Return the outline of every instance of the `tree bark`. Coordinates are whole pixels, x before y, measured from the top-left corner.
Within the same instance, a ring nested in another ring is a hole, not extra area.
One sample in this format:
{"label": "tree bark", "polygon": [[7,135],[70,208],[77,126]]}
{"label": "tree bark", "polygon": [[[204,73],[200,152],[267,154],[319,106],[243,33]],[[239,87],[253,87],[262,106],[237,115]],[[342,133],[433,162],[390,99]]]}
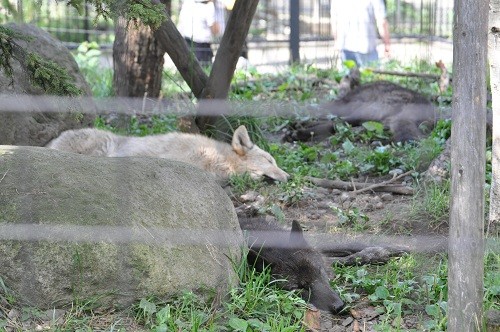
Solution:
{"label": "tree bark", "polygon": [[140,22],[135,22],[127,21],[124,17],[119,17],[115,23],[115,40],[113,46],[113,57],[114,71],[113,84],[116,96],[133,97],[146,97],[157,98],[160,93],[165,51],[154,37],[153,33],[150,27],[144,25]]}
{"label": "tree bark", "polygon": [[[155,32],[155,36],[169,55],[175,65],[197,99],[223,99],[227,98],[231,80],[240,54],[259,0],[237,0],[234,6],[223,36],[209,77],[205,73],[194,55],[189,49],[184,39],[169,16]],[[202,131],[210,126],[206,124],[215,123],[212,118],[203,116],[199,121]],[[160,0],[152,0],[153,3],[158,3]]]}
{"label": "tree bark", "polygon": [[[255,13],[259,0],[237,0],[234,5],[232,12],[229,19],[212,67],[206,88],[201,97],[205,99],[225,99],[227,98],[233,74]],[[202,132],[214,126],[220,116],[197,116],[196,123]]]}
{"label": "tree bark", "polygon": [[493,140],[492,147],[492,180],[490,194],[490,203],[489,218],[487,234],[489,234],[490,229],[496,229],[500,222],[500,0],[490,0],[489,27],[489,36],[488,40],[489,44],[490,82],[492,97],[493,120],[492,131],[492,136]]}
{"label": "tree bark", "polygon": [[[195,56],[188,47],[184,39],[177,29],[173,21],[171,19],[169,14],[167,18],[155,32],[155,36],[159,42],[161,46],[168,54],[181,75],[188,85],[196,98],[200,99],[208,81],[208,77],[203,70]],[[159,0],[152,0],[152,3],[159,3]]]}
{"label": "tree bark", "polygon": [[480,0],[472,6],[466,0],[456,0],[453,39],[454,50],[453,55],[453,92],[452,117],[451,180],[451,199],[448,262],[448,331],[479,331],[482,327],[482,312],[484,260],[484,241],[483,237],[484,223],[485,148],[486,144],[486,91],[488,0]]}

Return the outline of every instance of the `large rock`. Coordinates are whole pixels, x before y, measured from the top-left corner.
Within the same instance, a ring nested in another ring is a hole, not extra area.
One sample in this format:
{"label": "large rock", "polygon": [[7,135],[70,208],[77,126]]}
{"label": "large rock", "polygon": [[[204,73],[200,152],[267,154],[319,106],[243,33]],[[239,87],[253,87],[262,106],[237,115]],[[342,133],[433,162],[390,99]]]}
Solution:
{"label": "large rock", "polygon": [[43,308],[66,305],[77,299],[106,295],[102,300],[104,305],[125,306],[140,298],[151,296],[166,297],[184,290],[195,290],[209,288],[224,291],[235,279],[230,259],[238,260],[244,242],[232,203],[223,190],[209,174],[182,163],[157,158],[109,158],[82,156],[39,147],[0,146],[0,276],[16,298],[23,303]]}
{"label": "large rock", "polygon": [[[10,78],[0,68],[0,144],[17,145],[26,145],[43,146],[65,130],[83,127],[91,124],[95,116],[96,105],[88,98],[76,98],[66,105],[55,103],[54,107],[61,112],[54,112],[54,108],[47,112],[46,108],[53,108],[46,103],[36,102],[28,102],[22,98],[28,95],[45,95],[45,90],[31,82],[25,70],[16,59],[12,59],[13,74]],[[89,86],[80,72],[77,64],[68,49],[59,41],[43,30],[32,25],[11,23],[6,26],[26,36],[32,37],[30,41],[14,38],[15,42],[28,52],[37,53],[44,58],[54,62],[65,69],[74,80],[74,84],[83,91],[83,96],[90,96],[91,92]],[[8,106],[7,97],[16,101],[16,109],[14,110]],[[19,113],[19,105],[23,111]]]}

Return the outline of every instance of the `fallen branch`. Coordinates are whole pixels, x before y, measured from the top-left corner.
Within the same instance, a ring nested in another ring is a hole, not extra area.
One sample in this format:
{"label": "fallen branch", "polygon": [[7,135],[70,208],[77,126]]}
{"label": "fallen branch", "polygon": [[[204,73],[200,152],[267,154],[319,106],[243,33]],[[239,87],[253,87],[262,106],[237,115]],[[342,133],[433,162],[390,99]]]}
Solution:
{"label": "fallen branch", "polygon": [[371,264],[382,264],[387,262],[390,258],[400,256],[408,252],[402,249],[387,247],[367,247],[367,248],[344,257],[330,257],[327,261],[343,266],[351,266]]}
{"label": "fallen branch", "polygon": [[412,173],[414,171],[409,171],[407,172],[388,180],[378,183],[367,183],[353,182],[355,181],[348,182],[340,180],[333,180],[323,179],[312,177],[306,177],[307,180],[318,186],[326,188],[343,190],[347,191],[351,191],[356,194],[358,194],[366,191],[383,192],[389,192],[397,194],[406,195],[413,195],[414,191],[413,188],[400,184],[392,184],[401,178],[406,176]]}

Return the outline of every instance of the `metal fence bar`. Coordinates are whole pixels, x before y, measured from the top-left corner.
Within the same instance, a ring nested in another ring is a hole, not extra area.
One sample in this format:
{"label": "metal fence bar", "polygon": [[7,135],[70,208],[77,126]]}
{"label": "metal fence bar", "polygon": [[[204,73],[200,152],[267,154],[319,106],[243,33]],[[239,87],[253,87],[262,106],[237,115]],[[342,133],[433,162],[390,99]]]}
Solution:
{"label": "metal fence bar", "polygon": [[[309,42],[331,42],[332,38],[330,30],[330,0],[269,0],[260,2],[255,16],[252,23],[247,41],[263,49],[275,47],[276,43],[288,43],[291,53],[291,60],[296,61],[299,57],[298,44]],[[111,48],[114,35],[113,22],[98,18],[94,8],[86,2],[83,16],[79,14],[75,9],[65,3],[54,0],[42,0],[38,2],[19,0],[20,8],[26,22],[31,22],[48,31],[70,48],[76,47],[83,41],[97,42],[104,48]],[[417,38],[425,40],[433,40],[437,38],[451,39],[453,16],[453,0],[386,0],[387,12],[393,38],[404,37]],[[180,8],[181,0],[172,0],[172,19],[176,21]],[[4,22],[10,18],[0,9],[0,23]]]}

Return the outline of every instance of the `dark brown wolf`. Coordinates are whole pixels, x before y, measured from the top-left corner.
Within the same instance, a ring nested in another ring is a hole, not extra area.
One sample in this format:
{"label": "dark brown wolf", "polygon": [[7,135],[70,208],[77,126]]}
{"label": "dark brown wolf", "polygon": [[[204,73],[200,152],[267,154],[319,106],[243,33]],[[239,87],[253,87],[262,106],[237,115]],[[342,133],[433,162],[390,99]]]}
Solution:
{"label": "dark brown wolf", "polygon": [[332,290],[325,267],[325,263],[322,255],[308,244],[303,235],[302,229],[298,221],[293,221],[291,231],[286,230],[276,222],[262,218],[249,218],[239,217],[240,226],[244,233],[249,247],[248,262],[258,270],[262,271],[264,266],[269,266],[273,277],[284,280],[280,285],[285,289],[291,290],[296,289],[300,290],[302,298],[311,303],[319,309],[333,313],[337,313],[344,307],[344,303],[336,292]]}
{"label": "dark brown wolf", "polygon": [[332,135],[334,131],[333,123],[327,116],[336,116],[355,126],[367,121],[375,121],[383,123],[385,127],[390,129],[393,135],[393,141],[410,141],[422,138],[425,134],[422,129],[431,130],[438,119],[438,115],[435,107],[428,99],[419,93],[392,83],[383,81],[379,81],[362,85],[345,94],[342,98],[320,105],[318,110],[322,115],[317,122],[309,123],[304,126],[295,128],[285,136],[284,141],[296,141],[321,140]]}

